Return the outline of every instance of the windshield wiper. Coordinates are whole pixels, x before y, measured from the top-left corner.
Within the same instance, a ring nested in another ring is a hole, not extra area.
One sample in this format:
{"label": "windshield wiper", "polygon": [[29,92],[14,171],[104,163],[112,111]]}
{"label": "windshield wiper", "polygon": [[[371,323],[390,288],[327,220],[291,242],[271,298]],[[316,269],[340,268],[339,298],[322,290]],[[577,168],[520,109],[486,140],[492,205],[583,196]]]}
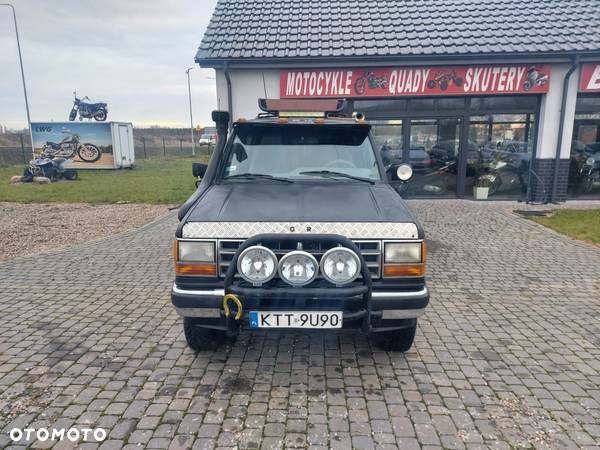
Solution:
{"label": "windshield wiper", "polygon": [[223,177],[223,180],[236,179],[249,179],[247,180],[256,179],[262,179],[282,182],[289,183],[293,183],[294,181],[288,178],[280,177],[276,177],[268,174],[252,173],[240,173],[242,174],[237,174],[225,177]]}
{"label": "windshield wiper", "polygon": [[341,177],[355,180],[365,182],[372,184],[376,184],[372,179],[366,178],[356,176],[342,172],[333,171],[325,170],[317,170],[313,171],[305,171],[298,173],[301,175],[314,175],[326,177],[328,178]]}

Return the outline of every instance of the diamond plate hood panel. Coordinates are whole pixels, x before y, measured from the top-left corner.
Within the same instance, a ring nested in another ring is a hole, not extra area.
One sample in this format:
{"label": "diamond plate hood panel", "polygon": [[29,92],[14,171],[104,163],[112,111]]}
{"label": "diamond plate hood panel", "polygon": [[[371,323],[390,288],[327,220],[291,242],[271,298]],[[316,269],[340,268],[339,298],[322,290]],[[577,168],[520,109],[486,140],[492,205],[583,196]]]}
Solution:
{"label": "diamond plate hood panel", "polygon": [[291,222],[188,222],[183,227],[182,238],[196,238],[245,239],[260,234],[274,233],[278,234],[301,233],[328,234],[338,234],[353,239],[418,239],[418,227],[413,223],[357,223],[313,222],[309,223]]}
{"label": "diamond plate hood panel", "polygon": [[415,218],[399,195],[387,184],[372,185],[341,182],[278,184],[274,182],[258,183],[254,182],[217,185],[212,186],[196,204],[187,216],[183,229],[183,237],[198,237],[208,233],[210,237],[245,237],[263,232],[290,232],[290,227],[294,227],[295,232],[306,232],[306,226],[312,227],[311,232],[320,233],[336,233],[355,238],[377,237],[416,238],[419,233]]}

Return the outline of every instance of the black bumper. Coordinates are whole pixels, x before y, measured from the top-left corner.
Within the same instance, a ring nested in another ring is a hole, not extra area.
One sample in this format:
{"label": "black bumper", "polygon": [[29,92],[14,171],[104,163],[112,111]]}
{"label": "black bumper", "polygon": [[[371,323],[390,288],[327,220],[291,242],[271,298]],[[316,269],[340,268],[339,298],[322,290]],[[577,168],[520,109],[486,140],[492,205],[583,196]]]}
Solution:
{"label": "black bumper", "polygon": [[[271,291],[271,295],[253,295],[242,292],[235,292],[241,300],[244,313],[238,324],[243,328],[248,327],[249,320],[247,314],[250,311],[343,311],[343,328],[363,328],[362,323],[367,313],[362,295],[348,291],[346,295],[338,291],[337,296],[327,295],[327,292],[320,292],[309,295],[281,295],[277,292]],[[412,324],[416,318],[423,314],[429,302],[429,293],[425,285],[418,290],[386,291],[372,291],[371,296],[371,332],[403,328]],[[174,283],[171,294],[172,302],[180,316],[196,318],[198,325],[214,328],[227,328],[223,305],[224,289],[181,289]],[[229,293],[235,290],[229,289]]]}

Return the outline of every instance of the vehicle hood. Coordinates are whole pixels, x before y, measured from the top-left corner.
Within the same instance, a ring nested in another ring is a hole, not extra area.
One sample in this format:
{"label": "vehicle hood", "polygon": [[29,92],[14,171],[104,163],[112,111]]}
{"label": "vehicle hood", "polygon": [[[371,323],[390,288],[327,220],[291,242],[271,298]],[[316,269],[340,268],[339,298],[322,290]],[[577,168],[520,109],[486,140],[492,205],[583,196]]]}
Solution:
{"label": "vehicle hood", "polygon": [[186,222],[295,222],[416,222],[415,218],[399,195],[390,185],[382,183],[371,185],[364,183],[343,182],[307,183],[299,182],[288,184],[274,182],[242,183],[214,185],[207,189],[187,215]]}

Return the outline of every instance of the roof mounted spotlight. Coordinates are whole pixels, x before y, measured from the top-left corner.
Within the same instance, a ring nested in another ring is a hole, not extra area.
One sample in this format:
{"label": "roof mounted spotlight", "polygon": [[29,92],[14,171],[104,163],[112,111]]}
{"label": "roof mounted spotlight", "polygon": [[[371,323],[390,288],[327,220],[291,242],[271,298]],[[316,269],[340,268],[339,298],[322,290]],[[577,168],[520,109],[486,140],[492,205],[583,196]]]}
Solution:
{"label": "roof mounted spotlight", "polygon": [[364,114],[361,112],[355,112],[354,111],[353,116],[356,120],[364,120],[365,118]]}

